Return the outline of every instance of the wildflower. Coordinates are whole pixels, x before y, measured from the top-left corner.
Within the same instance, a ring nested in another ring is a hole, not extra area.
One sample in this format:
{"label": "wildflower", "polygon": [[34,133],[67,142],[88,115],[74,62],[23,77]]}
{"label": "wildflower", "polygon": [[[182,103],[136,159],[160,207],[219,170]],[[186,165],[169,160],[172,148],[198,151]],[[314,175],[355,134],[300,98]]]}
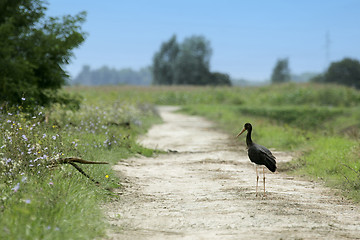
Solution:
{"label": "wildflower", "polygon": [[23,98],[20,99],[24,101],[26,100],[23,96]]}
{"label": "wildflower", "polygon": [[52,128],[56,128],[55,124],[54,126],[53,124]]}
{"label": "wildflower", "polygon": [[45,132],[42,137],[43,138],[47,137],[46,136]]}
{"label": "wildflower", "polygon": [[28,141],[27,137],[25,136],[27,135],[22,135],[22,138],[26,141]]}
{"label": "wildflower", "polygon": [[106,175],[105,178],[109,178],[109,175]]}
{"label": "wildflower", "polygon": [[17,192],[18,191],[20,187],[20,183],[18,183],[10,190],[14,190],[12,191]]}
{"label": "wildflower", "polygon": [[54,184],[53,182],[50,182],[48,183],[50,186]]}
{"label": "wildflower", "polygon": [[26,199],[25,202],[26,204],[30,204],[31,202],[31,200],[30,199]]}
{"label": "wildflower", "polygon": [[21,126],[20,128],[19,126],[19,130],[22,130]]}
{"label": "wildflower", "polygon": [[52,136],[52,139],[55,140],[56,140],[56,136]]}
{"label": "wildflower", "polygon": [[24,176],[21,181],[24,182],[28,181],[27,180],[27,177],[25,176]]}

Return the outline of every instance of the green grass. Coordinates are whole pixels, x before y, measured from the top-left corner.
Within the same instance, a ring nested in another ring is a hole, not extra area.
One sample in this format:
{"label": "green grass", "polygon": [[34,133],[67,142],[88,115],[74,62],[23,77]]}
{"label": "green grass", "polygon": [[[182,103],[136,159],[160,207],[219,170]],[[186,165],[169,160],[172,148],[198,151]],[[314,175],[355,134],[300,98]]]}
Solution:
{"label": "green grass", "polygon": [[[144,133],[154,123],[160,121],[153,107],[154,104],[171,105],[180,105],[187,113],[201,115],[215,121],[221,129],[235,136],[247,121],[254,125],[253,140],[272,149],[298,152],[300,157],[290,163],[279,167],[279,170],[323,180],[328,185],[339,189],[350,198],[360,202],[359,140],[360,116],[360,93],[356,90],[340,86],[309,84],[285,84],[272,86],[243,88],[233,87],[123,87],[83,87],[67,88],[66,91],[81,95],[84,101],[79,111],[75,112],[65,110],[58,106],[42,110],[33,116],[21,113],[21,107],[12,110],[12,115],[6,114],[0,115],[0,239],[92,239],[104,236],[107,225],[99,205],[116,198],[109,189],[122,188],[117,177],[110,166],[136,153],[151,157],[155,150],[144,148],[136,143],[137,136]],[[94,161],[108,161],[110,165],[98,165],[82,166],[85,172],[101,184],[96,185],[69,165],[63,165],[51,170],[45,166],[53,159],[72,156]],[[244,144],[244,139],[239,138],[239,144]]]}
{"label": "green grass", "polygon": [[[136,143],[136,136],[146,131],[153,122],[159,122],[159,118],[151,107],[143,104],[137,105],[125,101],[117,102],[115,97],[106,101],[89,103],[85,100],[79,111],[75,112],[65,110],[58,106],[30,115],[21,112],[21,106],[11,112],[0,116],[1,120],[0,129],[1,134],[0,143],[0,239],[92,239],[104,236],[107,226],[105,218],[100,207],[103,203],[117,197],[110,190],[114,188],[122,188],[117,177],[110,166],[134,154],[141,154],[145,156],[151,156],[155,150],[144,148]],[[107,161],[110,165],[85,165],[77,164],[100,185],[96,185],[70,165],[63,165],[53,168],[49,168],[53,160],[66,157],[78,157],[92,161]],[[97,92],[96,95],[103,95],[106,99],[106,93]]]}
{"label": "green grass", "polygon": [[73,171],[64,167],[64,170],[58,172],[43,178],[22,176],[20,181],[14,181],[12,186],[19,186],[17,191],[10,189],[6,186],[2,186],[1,192],[2,198],[1,224],[0,239],[91,239],[103,235],[106,226],[104,221],[98,221],[104,217],[98,206],[99,200],[104,191],[90,183],[81,176]]}

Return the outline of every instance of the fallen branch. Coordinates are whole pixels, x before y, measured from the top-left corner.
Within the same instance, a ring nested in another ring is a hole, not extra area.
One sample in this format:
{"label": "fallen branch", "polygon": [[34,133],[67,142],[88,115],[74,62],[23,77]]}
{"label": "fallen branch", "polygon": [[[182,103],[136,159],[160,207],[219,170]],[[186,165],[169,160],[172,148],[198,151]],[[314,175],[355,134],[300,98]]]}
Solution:
{"label": "fallen branch", "polygon": [[64,164],[68,163],[75,162],[83,164],[110,164],[107,162],[103,162],[89,161],[79,158],[70,157],[68,158],[60,158],[56,160],[55,159],[55,163],[60,164]]}
{"label": "fallen branch", "polygon": [[74,163],[89,164],[110,164],[107,162],[103,162],[89,161],[79,158],[75,158],[71,157],[69,158],[60,158],[53,161],[52,164],[53,166],[59,164],[69,164],[76,168],[79,172],[95,183],[98,184],[99,184],[99,182],[94,180],[93,178],[84,172],[82,168],[81,168],[76,164]]}

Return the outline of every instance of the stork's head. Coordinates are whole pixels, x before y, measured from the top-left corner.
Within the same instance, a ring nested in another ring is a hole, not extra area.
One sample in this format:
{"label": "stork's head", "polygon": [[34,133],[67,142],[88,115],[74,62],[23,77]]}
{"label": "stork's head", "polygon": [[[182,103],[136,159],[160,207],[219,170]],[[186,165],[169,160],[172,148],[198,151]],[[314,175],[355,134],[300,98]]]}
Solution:
{"label": "stork's head", "polygon": [[243,132],[247,130],[247,131],[251,131],[252,129],[252,125],[250,123],[246,123],[244,126],[244,127],[240,133],[236,136],[236,138],[240,136]]}

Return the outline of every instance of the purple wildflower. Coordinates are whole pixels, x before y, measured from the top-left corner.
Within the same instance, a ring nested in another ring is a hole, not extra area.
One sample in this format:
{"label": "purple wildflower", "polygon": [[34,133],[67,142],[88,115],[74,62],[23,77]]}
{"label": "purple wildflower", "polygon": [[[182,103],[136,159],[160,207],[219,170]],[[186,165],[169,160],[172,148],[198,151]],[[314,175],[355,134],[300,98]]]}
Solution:
{"label": "purple wildflower", "polygon": [[18,191],[20,187],[20,183],[18,183],[10,190],[14,190],[12,191],[17,192]]}

